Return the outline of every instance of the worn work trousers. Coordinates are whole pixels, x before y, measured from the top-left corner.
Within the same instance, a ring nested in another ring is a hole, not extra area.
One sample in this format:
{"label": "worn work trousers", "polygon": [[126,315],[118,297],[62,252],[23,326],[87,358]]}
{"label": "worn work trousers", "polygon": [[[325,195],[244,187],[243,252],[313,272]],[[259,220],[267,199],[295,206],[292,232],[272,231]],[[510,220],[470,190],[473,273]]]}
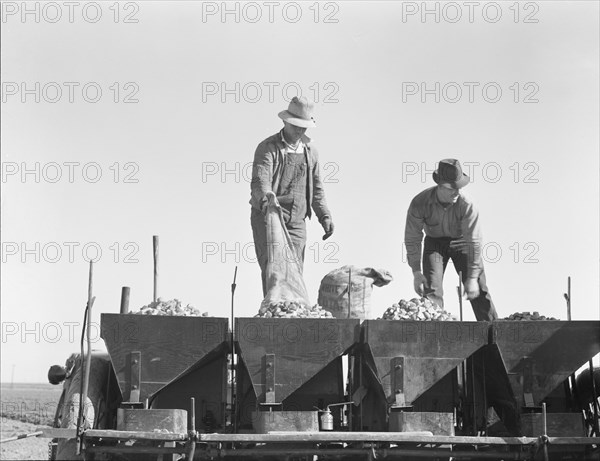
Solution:
{"label": "worn work trousers", "polygon": [[[268,260],[267,234],[266,229],[265,215],[252,207],[251,216],[251,225],[253,233],[254,244],[257,258],[261,271],[263,296],[266,296],[267,289],[266,284],[266,272]],[[286,227],[290,235],[295,252],[300,264],[301,270],[303,267],[307,235],[305,219],[298,221],[291,221],[286,223]]]}
{"label": "worn work trousers", "polygon": [[[462,280],[464,285],[467,278],[468,264],[468,253],[449,247],[453,239],[448,237],[435,238],[426,236],[424,240],[423,259],[423,273],[427,280],[428,287],[425,288],[425,297],[435,302],[441,307],[443,307],[443,281],[444,273],[448,262],[451,258],[457,273],[462,272]],[[478,280],[480,292],[478,297],[470,301],[472,307],[477,320],[484,321],[497,319],[497,314],[486,284],[485,273],[482,266],[482,270]]]}

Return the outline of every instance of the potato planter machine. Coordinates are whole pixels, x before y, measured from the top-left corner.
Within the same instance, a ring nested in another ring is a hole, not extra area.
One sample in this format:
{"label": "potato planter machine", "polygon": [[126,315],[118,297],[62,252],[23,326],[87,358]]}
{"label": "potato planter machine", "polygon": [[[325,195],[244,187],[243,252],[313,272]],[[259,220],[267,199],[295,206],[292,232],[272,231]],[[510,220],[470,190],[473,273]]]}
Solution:
{"label": "potato planter machine", "polygon": [[[274,318],[235,318],[233,341],[228,318],[137,315],[123,313],[101,315],[101,335],[109,352],[105,359],[92,361],[91,377],[103,366],[108,370],[103,406],[93,401],[96,412],[105,415],[80,434],[81,459],[241,459],[410,459],[414,458],[465,459],[600,459],[596,389],[593,378],[589,389],[580,388],[573,374],[600,352],[600,321],[499,321],[489,322]],[[76,437],[75,429],[60,427],[44,431],[44,435],[65,441]]]}

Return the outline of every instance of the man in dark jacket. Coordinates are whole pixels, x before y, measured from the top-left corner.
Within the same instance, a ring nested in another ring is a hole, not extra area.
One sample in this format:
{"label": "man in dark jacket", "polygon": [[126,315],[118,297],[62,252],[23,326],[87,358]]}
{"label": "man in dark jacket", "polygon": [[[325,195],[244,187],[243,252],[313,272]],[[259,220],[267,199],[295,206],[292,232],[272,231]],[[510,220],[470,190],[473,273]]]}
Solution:
{"label": "man in dark jacket", "polygon": [[284,125],[283,129],[260,143],[255,152],[252,172],[251,191],[251,222],[256,253],[262,274],[263,295],[266,295],[266,269],[268,258],[265,216],[267,199],[265,194],[272,190],[281,206],[285,224],[294,246],[293,251],[303,267],[306,239],[306,217],[311,217],[313,210],[325,232],[323,239],[327,239],[333,233],[334,227],[325,198],[320,172],[318,153],[310,139],[305,133],[308,128],[316,126],[312,113],[314,105],[305,98],[293,97],[287,109],[277,114],[283,121]]}
{"label": "man in dark jacket", "polygon": [[[457,273],[461,272],[466,295],[470,301],[477,320],[492,320],[498,317],[487,288],[481,253],[482,239],[478,212],[471,200],[461,195],[460,189],[469,183],[469,177],[463,173],[459,160],[453,159],[445,159],[439,162],[437,170],[433,174],[433,179],[438,185],[427,189],[415,196],[408,208],[405,231],[405,240],[408,262],[413,271],[415,291],[443,307],[443,277],[448,262],[451,258]],[[425,234],[423,252],[421,257],[423,230]],[[421,272],[421,259],[424,268]]]}

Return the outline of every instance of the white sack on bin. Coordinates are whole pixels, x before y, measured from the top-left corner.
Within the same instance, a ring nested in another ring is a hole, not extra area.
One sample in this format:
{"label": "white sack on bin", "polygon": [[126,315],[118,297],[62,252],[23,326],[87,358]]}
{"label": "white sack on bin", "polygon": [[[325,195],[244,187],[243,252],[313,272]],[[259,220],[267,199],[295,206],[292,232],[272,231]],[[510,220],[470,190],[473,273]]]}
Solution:
{"label": "white sack on bin", "polygon": [[[318,304],[330,311],[337,318],[353,318],[366,319],[371,318],[370,305],[372,286],[383,286],[389,284],[393,279],[392,275],[386,270],[369,268],[363,268],[347,265],[329,272],[322,280],[319,289]],[[349,277],[351,281],[350,301],[348,295]]]}

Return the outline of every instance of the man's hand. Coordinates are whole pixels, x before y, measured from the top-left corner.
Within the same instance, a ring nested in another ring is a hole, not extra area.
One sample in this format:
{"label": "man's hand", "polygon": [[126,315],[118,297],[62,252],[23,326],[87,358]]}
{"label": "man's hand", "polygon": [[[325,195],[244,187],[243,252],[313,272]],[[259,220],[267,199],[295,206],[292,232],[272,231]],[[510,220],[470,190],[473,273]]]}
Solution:
{"label": "man's hand", "polygon": [[323,236],[323,240],[327,239],[333,234],[334,230],[334,225],[330,217],[326,217],[322,220],[321,224],[325,232]]}
{"label": "man's hand", "polygon": [[425,295],[424,294],[424,289],[427,283],[427,280],[421,271],[415,271],[413,272],[414,282],[414,286],[415,292],[421,296]]}
{"label": "man's hand", "polygon": [[264,196],[261,202],[260,208],[262,213],[265,214],[267,213],[268,200],[266,196]]}
{"label": "man's hand", "polygon": [[467,299],[471,300],[476,298],[479,296],[480,292],[478,281],[476,278],[468,278],[464,284],[464,288]]}

